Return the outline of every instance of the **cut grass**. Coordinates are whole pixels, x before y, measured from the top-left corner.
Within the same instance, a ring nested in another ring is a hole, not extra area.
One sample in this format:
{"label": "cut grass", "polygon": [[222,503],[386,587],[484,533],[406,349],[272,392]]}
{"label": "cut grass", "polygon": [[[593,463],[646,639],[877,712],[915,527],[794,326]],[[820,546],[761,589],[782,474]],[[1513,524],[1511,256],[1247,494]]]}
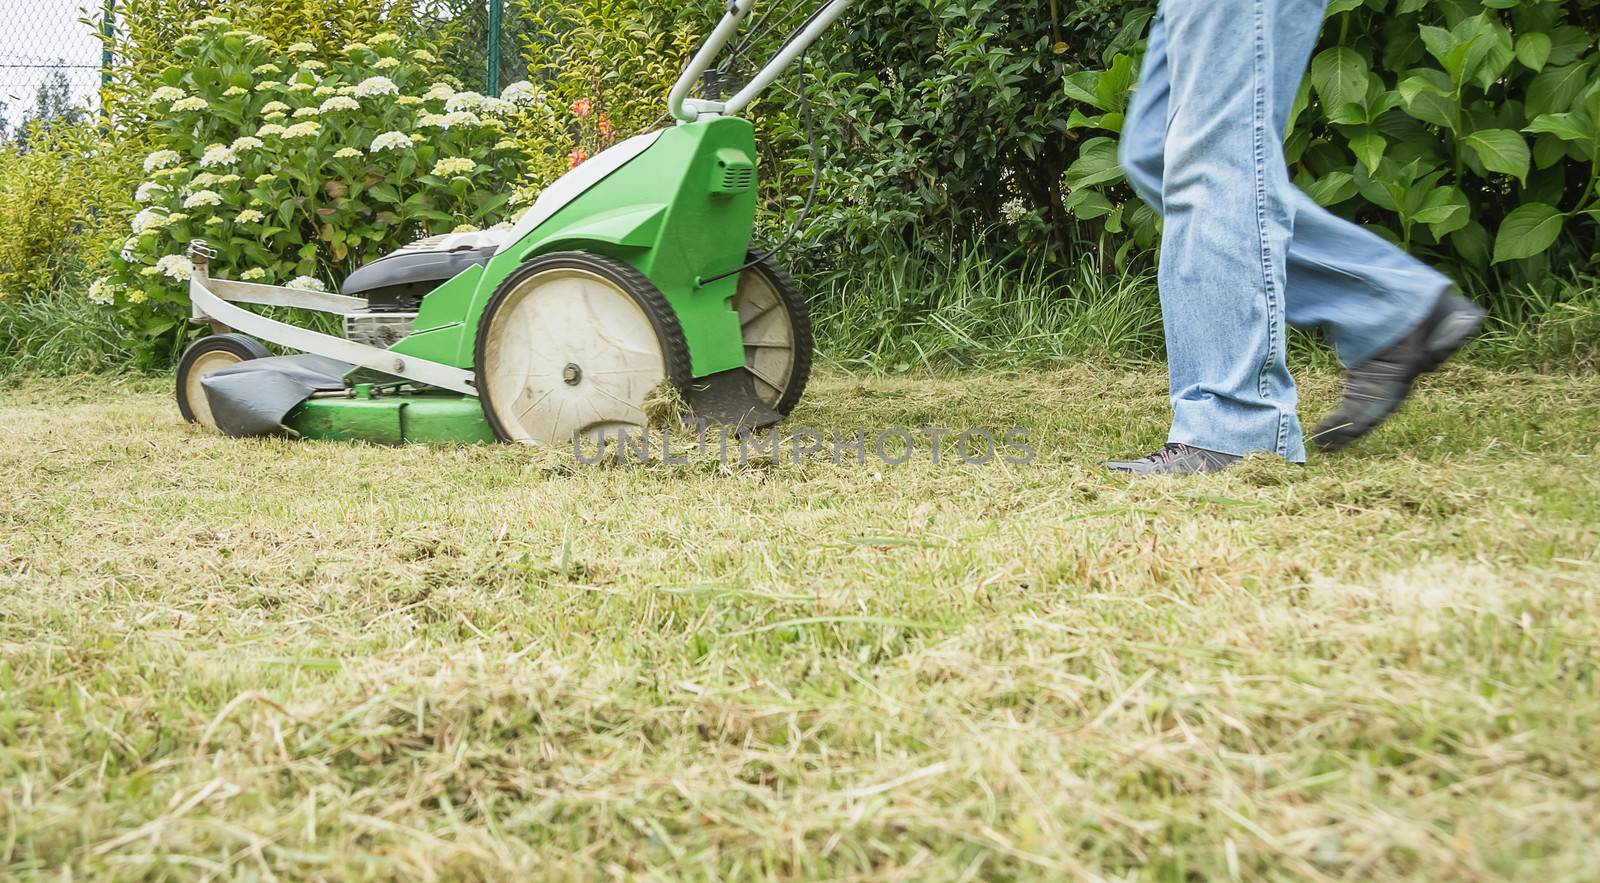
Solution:
{"label": "cut grass", "polygon": [[[1035,464],[803,465],[579,467],[568,452],[499,447],[431,449],[217,439],[179,423],[163,382],[11,382],[0,410],[0,876],[104,878],[693,879],[1592,879],[1600,816],[1600,378],[1458,369],[1428,380],[1418,401],[1361,451],[1295,468],[1263,459],[1222,477],[1129,483],[1094,470],[1104,456],[1144,452],[1163,438],[1166,384],[1158,371],[1089,367],[879,380],[824,371],[793,423],[828,428],[1028,426],[1040,453]],[[1325,373],[1306,379],[1307,415],[1330,406],[1336,380]]]}

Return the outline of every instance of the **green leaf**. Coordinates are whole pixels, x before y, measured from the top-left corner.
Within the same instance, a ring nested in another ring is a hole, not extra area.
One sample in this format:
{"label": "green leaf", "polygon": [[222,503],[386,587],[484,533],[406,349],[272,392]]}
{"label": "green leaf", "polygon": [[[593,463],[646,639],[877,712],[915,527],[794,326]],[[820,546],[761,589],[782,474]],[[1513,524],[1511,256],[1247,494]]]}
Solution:
{"label": "green leaf", "polygon": [[1518,61],[1526,67],[1536,72],[1542,71],[1549,60],[1553,45],[1551,38],[1548,34],[1541,32],[1532,32],[1521,35],[1516,41],[1515,54]]}
{"label": "green leaf", "polygon": [[1471,147],[1488,170],[1512,176],[1525,183],[1531,162],[1531,154],[1526,140],[1518,133],[1504,129],[1486,129],[1471,133],[1463,139],[1463,143]]}
{"label": "green leaf", "polygon": [[1347,47],[1333,47],[1318,54],[1311,64],[1310,78],[1314,88],[1324,107],[1339,108],[1348,104],[1356,104],[1365,107],[1371,75],[1367,62],[1359,53]]}
{"label": "green leaf", "polygon": [[1329,17],[1361,8],[1364,4],[1364,0],[1332,0],[1326,11],[1326,16]]}
{"label": "green leaf", "polygon": [[1064,206],[1076,217],[1083,220],[1090,220],[1108,215],[1113,211],[1114,207],[1108,198],[1098,191],[1091,189],[1080,189],[1072,192],[1064,202]]}
{"label": "green leaf", "polygon": [[1450,235],[1450,242],[1469,265],[1481,268],[1488,266],[1491,256],[1492,241],[1487,229],[1475,221],[1470,221],[1464,226]]}
{"label": "green leaf", "polygon": [[1571,65],[1550,68],[1537,75],[1529,86],[1525,103],[1527,113],[1531,119],[1546,113],[1570,111],[1589,83],[1589,77],[1592,65],[1588,60]]}
{"label": "green leaf", "polygon": [[1509,214],[1502,223],[1495,242],[1493,262],[1497,264],[1506,261],[1524,259],[1544,252],[1556,241],[1562,231],[1565,215],[1554,207],[1543,203],[1530,203],[1521,206]]}
{"label": "green leaf", "polygon": [[1325,207],[1330,207],[1346,201],[1355,196],[1358,192],[1353,173],[1346,171],[1333,171],[1306,187],[1305,191],[1315,202]]}
{"label": "green leaf", "polygon": [[1531,133],[1548,133],[1568,142],[1586,142],[1596,137],[1595,124],[1583,114],[1570,113],[1550,113],[1541,115],[1533,120],[1523,131]]}
{"label": "green leaf", "polygon": [[1080,150],[1079,157],[1068,169],[1065,176],[1070,189],[1077,189],[1120,180],[1124,177],[1117,158],[1117,143],[1112,138],[1098,137],[1085,141]]}
{"label": "green leaf", "polygon": [[1102,104],[1097,92],[1098,85],[1101,74],[1096,71],[1079,71],[1063,78],[1063,91],[1072,99],[1089,105],[1102,111],[1111,109]]}
{"label": "green leaf", "polygon": [[1349,146],[1369,173],[1376,170],[1387,147],[1387,140],[1374,128],[1365,128],[1350,137]]}

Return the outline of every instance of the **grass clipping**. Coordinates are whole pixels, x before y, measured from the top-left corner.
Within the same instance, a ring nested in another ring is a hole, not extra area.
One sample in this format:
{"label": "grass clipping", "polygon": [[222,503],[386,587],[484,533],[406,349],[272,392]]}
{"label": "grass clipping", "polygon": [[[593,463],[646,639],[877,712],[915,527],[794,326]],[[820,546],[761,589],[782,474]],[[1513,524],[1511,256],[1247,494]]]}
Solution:
{"label": "grass clipping", "polygon": [[689,419],[692,413],[688,403],[681,391],[669,380],[664,379],[647,394],[642,404],[647,428],[652,430],[675,429],[684,425]]}

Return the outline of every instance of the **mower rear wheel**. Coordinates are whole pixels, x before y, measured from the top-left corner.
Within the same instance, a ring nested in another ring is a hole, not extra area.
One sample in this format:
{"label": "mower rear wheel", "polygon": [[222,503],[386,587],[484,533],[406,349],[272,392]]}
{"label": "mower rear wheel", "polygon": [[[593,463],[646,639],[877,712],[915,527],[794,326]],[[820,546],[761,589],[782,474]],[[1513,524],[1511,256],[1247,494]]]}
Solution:
{"label": "mower rear wheel", "polygon": [[250,337],[235,332],[202,337],[186,349],[178,365],[176,375],[176,398],[180,413],[186,421],[199,424],[213,430],[217,428],[201,380],[211,373],[250,360],[269,357],[270,353],[261,343]]}
{"label": "mower rear wheel", "polygon": [[535,258],[508,277],[487,303],[478,323],[475,368],[477,390],[488,422],[500,440],[525,444],[573,445],[575,438],[596,442],[609,430],[638,430],[646,426],[645,399],[665,380],[682,392],[691,380],[690,361],[681,326],[662,293],[645,277],[623,262],[587,252],[562,252]]}
{"label": "mower rear wheel", "polygon": [[743,333],[746,358],[746,370],[751,374],[757,397],[780,414],[787,416],[799,402],[808,381],[813,357],[814,344],[808,307],[796,281],[770,256],[758,259],[753,253],[750,258],[757,262],[741,275],[731,306],[739,315]]}

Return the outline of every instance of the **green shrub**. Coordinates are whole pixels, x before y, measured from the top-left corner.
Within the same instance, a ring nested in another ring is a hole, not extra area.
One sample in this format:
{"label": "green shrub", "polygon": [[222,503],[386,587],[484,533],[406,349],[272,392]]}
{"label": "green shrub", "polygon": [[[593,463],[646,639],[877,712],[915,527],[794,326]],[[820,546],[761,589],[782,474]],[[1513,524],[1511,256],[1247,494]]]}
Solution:
{"label": "green shrub", "polygon": [[321,289],[358,266],[427,233],[484,227],[504,220],[512,185],[524,168],[523,152],[503,135],[523,106],[538,107],[538,97],[526,83],[507,90],[514,101],[459,91],[451,84],[430,82],[427,50],[405,50],[393,34],[380,34],[327,55],[306,42],[276,51],[266,39],[220,18],[206,18],[175,44],[182,63],[163,70],[162,85],[148,95],[146,179],[136,195],[143,207],[131,220],[132,235],[123,243],[113,274],[90,289],[91,299],[131,304],[128,314],[159,353],[183,326],[189,263],[183,255],[188,241],[202,238],[220,252],[213,265],[218,276]]}
{"label": "green shrub", "polygon": [[122,241],[117,229],[130,197],[125,183],[138,166],[136,147],[100,131],[95,123],[56,121],[53,126],[30,129],[25,140],[0,143],[0,228],[7,232],[0,240],[0,299],[25,298],[54,287],[66,276],[104,268],[109,243]]}
{"label": "green shrub", "polygon": [[[1600,102],[1599,26],[1593,0],[1333,0],[1327,30],[1298,100],[1286,147],[1296,181],[1321,202],[1484,287],[1541,281],[1554,269],[1587,264],[1595,252]],[[1053,239],[1062,253],[1107,234],[1127,250],[1153,242],[1157,220],[1123,185],[1115,149],[1154,0],[1109,0],[1067,8],[1052,2],[1004,5],[996,0],[879,0],[859,8],[848,34],[827,44],[828,198],[817,221],[817,238],[845,241],[848,255],[884,240],[905,244],[1010,228],[1022,243],[1038,248]]]}

